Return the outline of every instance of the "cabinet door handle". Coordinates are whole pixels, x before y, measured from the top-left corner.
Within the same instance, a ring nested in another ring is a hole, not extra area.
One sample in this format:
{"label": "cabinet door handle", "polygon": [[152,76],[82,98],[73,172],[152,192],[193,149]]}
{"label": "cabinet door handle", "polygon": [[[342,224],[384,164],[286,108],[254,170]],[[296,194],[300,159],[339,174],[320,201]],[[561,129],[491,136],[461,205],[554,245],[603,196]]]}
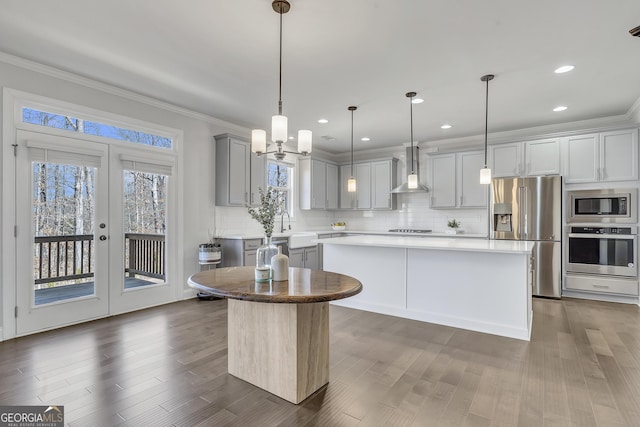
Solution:
{"label": "cabinet door handle", "polygon": [[602,285],[594,284],[592,285],[595,289],[596,288],[608,289],[610,287],[607,285]]}
{"label": "cabinet door handle", "polygon": [[244,198],[245,202],[247,202],[248,197],[248,193],[246,192],[245,191]]}
{"label": "cabinet door handle", "polygon": [[461,207],[463,204],[463,196],[460,196],[460,203],[459,201]]}

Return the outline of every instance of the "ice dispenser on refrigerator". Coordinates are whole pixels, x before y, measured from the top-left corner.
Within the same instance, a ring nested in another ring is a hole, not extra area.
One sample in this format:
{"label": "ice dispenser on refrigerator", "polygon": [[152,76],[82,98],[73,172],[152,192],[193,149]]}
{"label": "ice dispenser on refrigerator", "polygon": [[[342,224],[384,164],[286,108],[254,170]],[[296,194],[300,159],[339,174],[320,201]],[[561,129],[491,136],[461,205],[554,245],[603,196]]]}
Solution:
{"label": "ice dispenser on refrigerator", "polygon": [[496,231],[509,232],[513,232],[512,223],[512,207],[510,204],[502,203],[494,203],[493,210],[493,229]]}

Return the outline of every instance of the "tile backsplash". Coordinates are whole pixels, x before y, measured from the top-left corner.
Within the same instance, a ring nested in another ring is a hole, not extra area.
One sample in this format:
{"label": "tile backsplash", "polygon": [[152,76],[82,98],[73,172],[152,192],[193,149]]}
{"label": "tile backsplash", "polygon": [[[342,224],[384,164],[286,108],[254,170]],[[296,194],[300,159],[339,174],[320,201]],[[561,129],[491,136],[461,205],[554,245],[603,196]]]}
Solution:
{"label": "tile backsplash", "polygon": [[[314,230],[328,230],[331,223],[339,221],[347,222],[348,229],[368,231],[382,231],[394,228],[430,229],[436,232],[444,232],[447,228],[447,222],[451,219],[455,219],[461,222],[461,228],[467,233],[487,233],[487,209],[456,209],[446,210],[429,208],[429,195],[422,193],[397,194],[398,209],[390,211],[354,211],[350,210],[336,211],[296,210],[291,226],[293,231]],[[220,236],[233,234],[262,233],[262,227],[248,215],[247,208],[223,207],[215,207],[215,222],[210,233]],[[275,231],[279,230],[280,222],[277,218]],[[285,226],[289,223],[285,217]]]}

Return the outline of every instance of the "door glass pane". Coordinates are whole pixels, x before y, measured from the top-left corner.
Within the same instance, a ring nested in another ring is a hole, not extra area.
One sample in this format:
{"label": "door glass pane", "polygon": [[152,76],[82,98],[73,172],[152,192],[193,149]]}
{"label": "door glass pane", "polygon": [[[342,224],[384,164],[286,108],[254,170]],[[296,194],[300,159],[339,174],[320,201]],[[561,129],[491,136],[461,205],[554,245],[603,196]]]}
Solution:
{"label": "door glass pane", "polygon": [[35,241],[34,246],[34,304],[38,305],[76,298],[95,295],[94,272],[94,258],[95,168],[73,165],[33,162],[33,221]]}
{"label": "door glass pane", "polygon": [[166,204],[168,177],[164,175],[130,170],[124,170],[124,216],[125,246],[124,250],[125,258],[125,275],[124,288],[129,289],[164,283],[166,275],[165,264]]}

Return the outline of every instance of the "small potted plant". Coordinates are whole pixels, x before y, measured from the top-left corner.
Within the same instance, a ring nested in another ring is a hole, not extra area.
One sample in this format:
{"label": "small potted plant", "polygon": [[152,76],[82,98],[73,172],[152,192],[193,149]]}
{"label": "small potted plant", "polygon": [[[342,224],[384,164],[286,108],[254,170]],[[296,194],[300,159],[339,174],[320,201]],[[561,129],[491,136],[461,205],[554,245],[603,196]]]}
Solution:
{"label": "small potted plant", "polygon": [[462,232],[459,228],[461,224],[461,222],[456,220],[457,219],[450,219],[447,224],[448,228],[447,233],[452,234],[456,234]]}

